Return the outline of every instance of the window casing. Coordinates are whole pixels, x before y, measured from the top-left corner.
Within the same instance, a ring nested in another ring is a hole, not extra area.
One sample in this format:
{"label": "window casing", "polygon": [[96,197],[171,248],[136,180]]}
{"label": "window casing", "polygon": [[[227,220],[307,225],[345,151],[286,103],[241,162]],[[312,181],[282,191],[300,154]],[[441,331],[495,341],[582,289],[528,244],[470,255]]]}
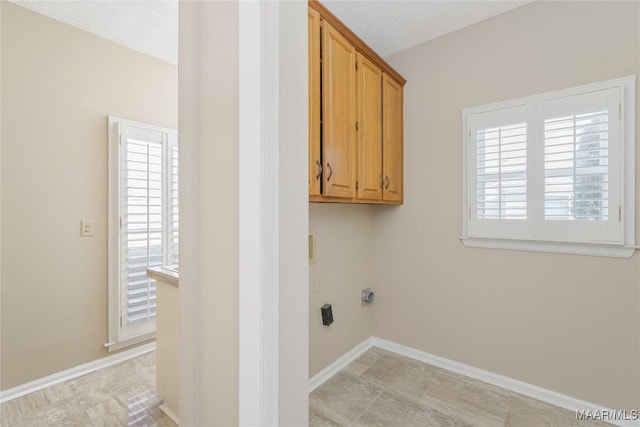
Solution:
{"label": "window casing", "polygon": [[146,276],[146,268],[178,263],[178,156],[177,133],[172,130],[116,118],[109,117],[109,301],[109,342],[107,346],[112,350],[153,337],[155,332],[156,282]]}
{"label": "window casing", "polygon": [[629,256],[633,253],[635,220],[634,202],[635,182],[635,77],[627,77],[464,110],[463,115],[464,188],[463,193],[463,243],[468,246],[616,256]]}

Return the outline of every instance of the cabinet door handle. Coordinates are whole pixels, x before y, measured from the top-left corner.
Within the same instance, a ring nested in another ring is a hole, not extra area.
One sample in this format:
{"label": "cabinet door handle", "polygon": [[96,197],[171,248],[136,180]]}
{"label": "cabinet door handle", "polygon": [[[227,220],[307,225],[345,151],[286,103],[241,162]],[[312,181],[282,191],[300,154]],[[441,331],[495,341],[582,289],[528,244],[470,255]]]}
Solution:
{"label": "cabinet door handle", "polygon": [[388,190],[390,183],[389,177],[387,176],[385,176],[386,183],[385,190]]}
{"label": "cabinet door handle", "polygon": [[318,180],[321,178],[322,172],[323,169],[320,161],[318,160],[316,161],[319,171],[318,169],[318,173],[315,178]]}
{"label": "cabinet door handle", "polygon": [[384,186],[384,176],[382,175],[380,175],[380,188],[382,189]]}
{"label": "cabinet door handle", "polygon": [[329,181],[332,175],[332,167],[329,165],[331,164],[327,162],[327,168],[329,172],[328,176],[327,177],[327,181]]}

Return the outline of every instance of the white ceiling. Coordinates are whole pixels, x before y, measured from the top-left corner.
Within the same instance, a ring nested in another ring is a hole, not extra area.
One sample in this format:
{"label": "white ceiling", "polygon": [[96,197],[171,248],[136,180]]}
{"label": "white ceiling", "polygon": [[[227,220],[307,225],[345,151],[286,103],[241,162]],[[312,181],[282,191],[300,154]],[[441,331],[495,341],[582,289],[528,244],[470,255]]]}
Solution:
{"label": "white ceiling", "polygon": [[[491,1],[421,0],[417,1],[397,0],[321,0],[325,5],[371,47],[383,57],[521,6],[531,1]],[[141,52],[174,64],[178,63],[178,0],[9,0],[17,4]]]}
{"label": "white ceiling", "polygon": [[476,0],[472,1],[434,0],[409,1],[403,0],[372,0],[368,1],[348,0],[322,0],[322,3],[380,55],[384,57],[424,42],[522,6],[532,1],[488,1]]}

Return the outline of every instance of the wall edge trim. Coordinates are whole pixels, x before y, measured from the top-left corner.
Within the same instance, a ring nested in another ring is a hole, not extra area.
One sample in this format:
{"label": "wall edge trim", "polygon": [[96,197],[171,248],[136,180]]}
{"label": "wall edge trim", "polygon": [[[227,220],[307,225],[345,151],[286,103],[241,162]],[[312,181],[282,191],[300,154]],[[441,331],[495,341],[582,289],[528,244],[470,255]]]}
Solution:
{"label": "wall edge trim", "polygon": [[85,363],[35,380],[0,392],[0,403],[4,403],[23,396],[40,390],[87,374],[128,360],[155,350],[157,345],[154,341],[137,347]]}
{"label": "wall edge trim", "polygon": [[372,347],[375,339],[374,337],[369,337],[346,353],[312,377],[309,381],[309,394],[348,365]]}
{"label": "wall edge trim", "polygon": [[179,427],[180,424],[178,420],[178,417],[168,406],[163,403],[164,404],[160,404],[158,408]]}

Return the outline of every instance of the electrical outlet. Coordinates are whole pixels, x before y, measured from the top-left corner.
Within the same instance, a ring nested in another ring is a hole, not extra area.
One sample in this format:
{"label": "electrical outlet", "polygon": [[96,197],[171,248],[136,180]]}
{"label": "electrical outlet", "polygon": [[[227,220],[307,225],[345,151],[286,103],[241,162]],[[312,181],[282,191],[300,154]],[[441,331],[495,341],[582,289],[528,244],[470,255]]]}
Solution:
{"label": "electrical outlet", "polygon": [[94,220],[81,220],[81,236],[85,237],[94,236],[95,232],[94,227]]}

